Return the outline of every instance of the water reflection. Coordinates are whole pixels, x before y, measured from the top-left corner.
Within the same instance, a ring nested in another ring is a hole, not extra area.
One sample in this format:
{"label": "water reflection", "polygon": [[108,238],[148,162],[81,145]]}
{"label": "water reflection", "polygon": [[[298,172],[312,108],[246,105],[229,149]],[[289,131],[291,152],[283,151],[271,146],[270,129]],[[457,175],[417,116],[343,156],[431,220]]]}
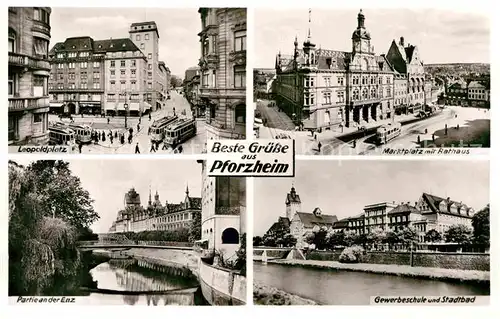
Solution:
{"label": "water reflection", "polygon": [[[185,290],[178,293],[160,294],[151,294],[151,292],[156,292],[197,287],[199,283],[193,278],[186,278],[181,276],[177,276],[139,267],[135,260],[112,260],[108,262],[100,264],[90,271],[93,279],[97,281],[97,288],[124,292],[124,294],[112,294],[90,293],[91,304],[104,304],[108,305],[113,304],[140,305],[195,305],[204,304],[204,301],[199,291],[195,291],[195,289]],[[132,292],[148,292],[148,294],[135,294]]]}
{"label": "water reflection", "polygon": [[290,267],[283,265],[254,263],[254,280],[261,283],[310,299],[326,305],[369,305],[371,296],[442,296],[489,295],[489,287],[484,287],[462,283],[453,283],[431,280],[422,280],[413,278],[358,272],[324,270],[295,267]]}

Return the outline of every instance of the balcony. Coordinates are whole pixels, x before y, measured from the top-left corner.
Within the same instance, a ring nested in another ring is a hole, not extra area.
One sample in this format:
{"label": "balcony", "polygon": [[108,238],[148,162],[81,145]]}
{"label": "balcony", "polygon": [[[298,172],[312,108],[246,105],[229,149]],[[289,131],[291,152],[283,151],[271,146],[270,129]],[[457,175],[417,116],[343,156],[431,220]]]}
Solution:
{"label": "balcony", "polygon": [[216,207],[215,210],[215,214],[218,215],[240,215],[241,211],[241,207],[239,206],[235,206],[237,207]]}
{"label": "balcony", "polygon": [[9,103],[8,108],[9,112],[12,111],[21,111],[38,108],[49,107],[50,101],[48,96],[46,97],[27,97],[29,98],[23,97],[9,97]]}
{"label": "balcony", "polygon": [[243,51],[233,51],[229,53],[229,57],[228,58],[229,62],[233,62],[236,65],[246,65],[246,50],[241,50]]}
{"label": "balcony", "polygon": [[217,54],[213,53],[210,53],[206,55],[199,59],[199,63],[198,64],[202,70],[211,69],[216,69],[219,61],[219,58]]}
{"label": "balcony", "polygon": [[369,104],[374,104],[382,102],[380,98],[368,98],[370,99],[365,99],[352,101],[354,107],[355,106],[359,106]]}
{"label": "balcony", "polygon": [[50,63],[47,61],[38,59],[28,56],[12,52],[8,52],[8,60],[9,66],[14,66],[23,67],[35,70],[44,70],[49,71],[51,70]]}
{"label": "balcony", "polygon": [[33,20],[33,24],[32,31],[35,32],[39,32],[46,35],[50,40],[50,29],[51,31],[50,25],[44,22],[36,20]]}

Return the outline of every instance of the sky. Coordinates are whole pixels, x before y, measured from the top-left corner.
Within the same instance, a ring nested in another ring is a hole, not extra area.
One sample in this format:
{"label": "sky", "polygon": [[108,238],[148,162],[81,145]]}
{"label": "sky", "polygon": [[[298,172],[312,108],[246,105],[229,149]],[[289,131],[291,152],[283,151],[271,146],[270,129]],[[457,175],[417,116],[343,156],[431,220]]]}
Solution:
{"label": "sky", "polygon": [[201,30],[201,20],[196,8],[119,8],[74,8],[52,7],[51,22],[51,48],[58,42],[64,42],[67,37],[89,36],[96,40],[103,40],[111,38],[128,38],[130,24],[136,22],[155,21],[157,25],[159,34],[159,57],[170,69],[172,74],[184,77],[184,73],[187,68],[197,65],[200,54],[200,48],[198,34]]}
{"label": "sky", "polygon": [[[106,233],[117,216],[118,211],[124,208],[124,196],[133,186],[140,195],[142,207],[147,207],[150,186],[151,184],[152,201],[157,190],[163,206],[166,200],[170,203],[178,203],[184,200],[186,187],[188,184],[190,197],[201,197],[201,189],[202,177],[201,172],[202,166],[194,160],[171,159],[167,160],[155,159],[127,160],[129,159],[109,160],[82,159],[78,160],[68,160],[72,173],[80,178],[82,187],[90,193],[90,197],[95,201],[93,205],[95,210],[101,218],[90,226],[95,233]],[[22,165],[27,165],[32,161],[14,158],[14,161]]]}
{"label": "sky", "polygon": [[262,236],[280,216],[285,217],[285,199],[293,183],[302,203],[301,211],[310,212],[318,206],[325,215],[335,215],[340,219],[362,213],[365,205],[383,202],[416,202],[424,192],[462,202],[478,211],[489,203],[489,162],[485,161],[431,160],[407,160],[386,160],[382,161],[368,160],[334,161],[328,160],[309,160],[296,161],[296,174],[294,178],[254,178],[254,235]]}
{"label": "sky", "polygon": [[[490,22],[488,17],[476,14],[430,9],[376,9],[370,8],[363,11],[365,16],[365,26],[371,35],[371,43],[374,47],[376,54],[386,54],[393,39],[398,41],[401,36],[405,37],[405,42],[418,46],[420,55],[425,63],[490,63]],[[259,26],[255,29],[255,68],[274,68],[275,59],[278,52],[289,55],[293,54],[293,42],[297,35],[300,48],[307,36],[308,28],[308,9],[255,9],[255,25]],[[352,10],[342,9],[338,10],[318,9],[313,8],[311,14],[311,30],[312,42],[319,48],[351,52],[352,48],[351,36],[357,25],[357,15],[360,9]]]}

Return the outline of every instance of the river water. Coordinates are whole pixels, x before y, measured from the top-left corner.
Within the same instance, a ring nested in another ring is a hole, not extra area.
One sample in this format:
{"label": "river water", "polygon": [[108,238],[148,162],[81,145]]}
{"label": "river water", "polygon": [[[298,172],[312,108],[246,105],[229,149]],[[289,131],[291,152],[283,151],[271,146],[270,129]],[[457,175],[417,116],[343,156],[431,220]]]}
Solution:
{"label": "river water", "polygon": [[327,305],[370,305],[370,296],[451,296],[490,295],[489,287],[483,287],[467,284],[452,283],[432,280],[424,280],[405,277],[358,272],[312,269],[273,264],[265,264],[254,262],[254,281],[265,285],[272,286],[287,292]]}
{"label": "river water", "polygon": [[135,294],[132,292],[141,292],[164,291],[176,289],[185,289],[199,286],[199,284],[195,279],[172,275],[139,267],[134,259],[129,260],[112,260],[98,265],[90,271],[94,281],[97,281],[97,288],[118,291],[124,291],[124,294],[113,294],[91,293],[89,297],[85,298],[86,303],[94,305],[202,305],[206,303],[201,295],[200,290],[188,293],[150,294]]}

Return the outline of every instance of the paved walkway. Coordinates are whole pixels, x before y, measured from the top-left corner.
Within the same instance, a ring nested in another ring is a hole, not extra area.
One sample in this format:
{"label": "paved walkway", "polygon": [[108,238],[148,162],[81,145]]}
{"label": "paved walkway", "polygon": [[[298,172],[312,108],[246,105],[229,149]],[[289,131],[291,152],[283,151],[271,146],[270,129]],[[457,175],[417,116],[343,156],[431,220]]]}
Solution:
{"label": "paved walkway", "polygon": [[273,260],[268,263],[272,263],[315,268],[356,271],[366,272],[390,275],[406,276],[410,277],[431,279],[438,280],[454,280],[476,282],[490,282],[490,271],[484,271],[451,269],[424,267],[413,267],[404,265],[370,264],[363,263],[355,264],[346,264],[338,262],[329,261],[307,260]]}

